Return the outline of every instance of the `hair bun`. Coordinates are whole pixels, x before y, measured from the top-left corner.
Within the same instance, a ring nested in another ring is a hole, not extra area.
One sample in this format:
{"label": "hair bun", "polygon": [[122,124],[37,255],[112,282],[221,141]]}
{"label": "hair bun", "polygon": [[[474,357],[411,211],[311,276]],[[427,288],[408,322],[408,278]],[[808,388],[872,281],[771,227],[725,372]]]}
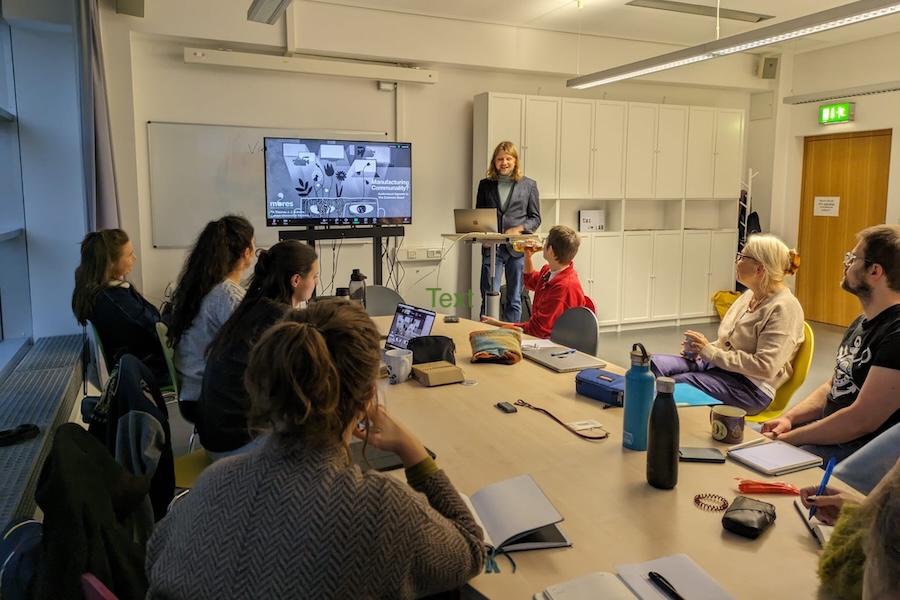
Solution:
{"label": "hair bun", "polygon": [[800,256],[794,248],[789,251],[789,264],[785,272],[787,274],[794,275],[798,270],[800,266],[801,262]]}

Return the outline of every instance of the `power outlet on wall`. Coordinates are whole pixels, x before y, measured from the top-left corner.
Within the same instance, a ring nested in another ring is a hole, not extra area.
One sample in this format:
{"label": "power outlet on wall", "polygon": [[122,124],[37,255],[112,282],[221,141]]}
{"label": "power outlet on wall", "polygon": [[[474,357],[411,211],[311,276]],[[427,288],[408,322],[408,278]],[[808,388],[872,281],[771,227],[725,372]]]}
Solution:
{"label": "power outlet on wall", "polygon": [[440,261],[443,256],[443,249],[440,247],[405,247],[395,250],[395,260],[402,262],[411,262]]}

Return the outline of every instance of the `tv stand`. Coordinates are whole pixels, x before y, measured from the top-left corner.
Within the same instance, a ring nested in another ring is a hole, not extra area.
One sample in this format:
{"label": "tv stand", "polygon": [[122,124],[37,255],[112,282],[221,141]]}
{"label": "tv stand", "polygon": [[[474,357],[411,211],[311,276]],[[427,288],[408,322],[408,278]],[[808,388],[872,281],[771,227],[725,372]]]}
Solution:
{"label": "tv stand", "polygon": [[390,237],[403,237],[406,229],[402,226],[382,226],[351,228],[319,229],[310,226],[305,230],[282,230],[278,232],[280,241],[293,239],[305,241],[314,246],[316,241],[325,240],[371,238],[373,242],[373,280],[376,285],[383,285],[383,267],[381,257],[382,239]]}

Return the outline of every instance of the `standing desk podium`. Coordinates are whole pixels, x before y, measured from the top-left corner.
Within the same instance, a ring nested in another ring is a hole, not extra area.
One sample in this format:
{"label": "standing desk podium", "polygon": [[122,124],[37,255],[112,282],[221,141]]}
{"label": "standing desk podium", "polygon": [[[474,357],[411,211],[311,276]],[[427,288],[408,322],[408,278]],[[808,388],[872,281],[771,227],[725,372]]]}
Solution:
{"label": "standing desk podium", "polygon": [[[520,240],[539,240],[539,236],[535,233],[521,234],[484,233],[475,232],[461,234],[457,233],[451,234],[442,234],[443,238],[457,242],[486,244],[490,244],[491,249],[490,258],[490,272],[491,290],[494,289],[495,268],[496,260],[496,249],[499,244],[511,243]],[[491,291],[486,293],[486,315],[499,320],[500,316],[500,293]]]}

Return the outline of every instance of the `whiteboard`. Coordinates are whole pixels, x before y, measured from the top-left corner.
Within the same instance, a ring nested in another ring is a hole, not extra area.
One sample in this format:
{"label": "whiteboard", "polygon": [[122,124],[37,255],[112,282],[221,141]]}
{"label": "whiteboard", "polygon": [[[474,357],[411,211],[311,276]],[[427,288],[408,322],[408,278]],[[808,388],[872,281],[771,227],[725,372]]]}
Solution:
{"label": "whiteboard", "polygon": [[266,227],[263,137],[323,138],[341,140],[380,141],[387,140],[387,132],[310,129],[286,129],[157,122],[148,122],[148,131],[152,239],[154,247],[165,248],[190,247],[206,223],[230,213],[243,215],[250,220],[256,231],[257,246],[268,247],[278,241],[278,227]]}

